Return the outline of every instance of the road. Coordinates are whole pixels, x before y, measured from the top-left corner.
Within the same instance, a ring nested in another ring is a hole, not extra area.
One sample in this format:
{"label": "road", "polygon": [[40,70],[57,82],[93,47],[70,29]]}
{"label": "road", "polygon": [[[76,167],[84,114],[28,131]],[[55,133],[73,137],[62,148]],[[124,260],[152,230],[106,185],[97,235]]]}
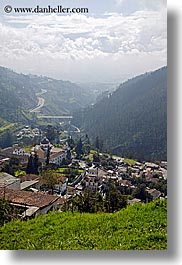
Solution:
{"label": "road", "polygon": [[79,128],[74,125],[71,126],[75,128],[77,133],[80,133],[81,132]]}
{"label": "road", "polygon": [[32,113],[35,112],[39,112],[42,107],[44,106],[45,100],[44,98],[38,97],[38,102],[37,107],[29,111]]}
{"label": "road", "polygon": [[45,89],[41,89],[41,92],[36,93],[36,95],[38,99],[38,103],[36,107],[34,109],[30,110],[31,113],[35,112],[39,112],[42,107],[44,106],[45,100],[44,98],[40,97],[38,97],[46,93],[48,91]]}
{"label": "road", "polygon": [[46,93],[48,91],[45,89],[41,89],[41,92],[36,93],[36,96],[40,96]]}

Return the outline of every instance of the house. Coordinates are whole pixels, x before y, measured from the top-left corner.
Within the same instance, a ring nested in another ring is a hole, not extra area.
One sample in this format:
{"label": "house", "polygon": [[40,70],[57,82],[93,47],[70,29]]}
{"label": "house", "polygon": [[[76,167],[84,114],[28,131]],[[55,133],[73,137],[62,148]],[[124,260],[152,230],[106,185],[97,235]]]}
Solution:
{"label": "house", "polygon": [[23,190],[27,189],[28,188],[32,189],[32,188],[37,191],[40,190],[39,176],[38,175],[30,174],[26,174],[28,175],[24,175],[19,177],[20,179],[20,189]]}
{"label": "house", "polygon": [[75,188],[71,186],[67,186],[67,194],[68,196],[72,196],[76,194],[76,192]]}
{"label": "house", "polygon": [[156,199],[161,198],[159,197],[163,194],[161,192],[155,189],[151,189],[147,190],[147,191],[150,196],[152,200],[153,198],[153,200]]}
{"label": "house", "polygon": [[66,151],[61,149],[62,148],[52,148],[50,152],[50,157],[49,162],[55,164],[56,164],[60,166],[63,160],[64,158],[65,160],[67,156],[67,152]]}
{"label": "house", "polygon": [[160,166],[166,169],[167,171],[167,161],[161,161],[160,164]]}
{"label": "house", "polygon": [[12,156],[14,149],[13,147],[7,147],[9,148],[5,148],[1,150],[0,151],[0,157],[1,159],[5,158],[9,158],[12,157]]}
{"label": "house", "polygon": [[31,149],[32,154],[33,153],[35,152],[38,156],[41,163],[45,163],[46,161],[48,152],[50,152],[49,155],[49,163],[51,163],[55,164],[59,166],[62,164],[63,159],[66,159],[67,157],[67,153],[68,149],[64,148],[65,149],[59,148],[54,147],[46,137],[45,137],[41,140],[40,145],[37,145]]}
{"label": "house", "polygon": [[7,188],[15,190],[20,190],[20,179],[13,176],[7,173],[1,172],[0,175],[0,188],[4,188],[5,189]]}
{"label": "house", "polygon": [[99,183],[100,182],[96,181],[97,180],[93,177],[86,177],[83,183],[85,183],[85,187],[96,187],[94,188],[98,187]]}
{"label": "house", "polygon": [[148,162],[146,162],[145,165],[146,168],[150,168],[154,170],[154,169],[158,169],[159,167],[160,166],[154,163]]}
{"label": "house", "polygon": [[7,158],[5,159],[9,158],[16,157],[23,163],[27,163],[28,161],[29,154],[25,152],[23,148],[18,147],[18,145],[14,145],[13,147],[9,147],[1,150],[0,152],[0,156],[1,160],[3,158]]}
{"label": "house", "polygon": [[94,167],[90,167],[87,172],[87,175],[95,177],[99,176],[98,175],[98,171],[99,169]]}
{"label": "house", "polygon": [[9,161],[11,159],[9,158],[2,158],[4,159],[0,159],[0,171],[4,171],[3,170],[5,163]]}
{"label": "house", "polygon": [[[16,155],[25,155],[26,154],[24,149],[20,148],[16,148],[13,150],[13,154]],[[27,153],[27,155],[28,155],[28,154]]]}
{"label": "house", "polygon": [[120,186],[124,186],[128,187],[132,185],[131,183],[132,182],[128,180],[124,180],[120,179],[119,181],[118,179],[118,182]]}
{"label": "house", "polygon": [[38,214],[45,214],[52,210],[58,209],[57,208],[57,202],[59,198],[58,196],[55,196],[41,193],[41,192],[36,193],[27,191],[8,189],[6,189],[5,194],[3,190],[4,189],[0,189],[0,199],[5,198],[6,200],[10,202],[10,204],[20,208],[24,209],[24,211],[22,215],[22,217],[29,217],[34,216]]}
{"label": "house", "polygon": [[57,184],[54,185],[54,191],[55,191],[59,194],[64,194],[66,192],[67,186],[68,178],[64,176],[57,176]]}
{"label": "house", "polygon": [[128,204],[132,204],[141,202],[141,200],[136,198],[133,199],[129,200],[128,199]]}

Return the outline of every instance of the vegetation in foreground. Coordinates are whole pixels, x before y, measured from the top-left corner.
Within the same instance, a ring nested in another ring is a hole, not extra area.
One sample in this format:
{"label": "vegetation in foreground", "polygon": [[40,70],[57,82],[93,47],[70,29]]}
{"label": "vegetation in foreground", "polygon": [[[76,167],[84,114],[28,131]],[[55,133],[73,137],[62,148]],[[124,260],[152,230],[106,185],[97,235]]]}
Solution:
{"label": "vegetation in foreground", "polygon": [[18,221],[13,221],[6,224],[0,228],[0,249],[8,249],[15,250],[19,249],[36,250],[167,250],[167,200],[157,200],[146,204],[140,203],[128,206],[127,208],[111,214],[105,213],[95,214],[71,212],[61,212],[63,213],[52,212],[46,215],[35,218],[26,222]]}

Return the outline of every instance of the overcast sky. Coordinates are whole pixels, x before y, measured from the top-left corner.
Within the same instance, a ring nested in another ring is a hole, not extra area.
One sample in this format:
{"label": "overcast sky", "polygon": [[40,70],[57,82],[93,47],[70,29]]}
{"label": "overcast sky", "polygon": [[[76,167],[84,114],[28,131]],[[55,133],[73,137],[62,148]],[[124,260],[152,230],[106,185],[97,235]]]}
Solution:
{"label": "overcast sky", "polygon": [[[167,64],[167,18],[166,1],[162,0],[107,0],[103,1],[95,0],[48,0],[33,0],[29,1],[25,0],[1,0],[0,7],[0,65],[7,67],[19,72],[50,76],[55,78],[77,82],[121,82],[129,78],[148,71],[154,70]],[[38,5],[41,7],[62,5],[64,7],[86,7],[90,10],[88,14],[56,15],[58,14],[23,14],[15,15],[15,13],[6,14],[3,7],[8,4],[14,7],[35,7]]]}

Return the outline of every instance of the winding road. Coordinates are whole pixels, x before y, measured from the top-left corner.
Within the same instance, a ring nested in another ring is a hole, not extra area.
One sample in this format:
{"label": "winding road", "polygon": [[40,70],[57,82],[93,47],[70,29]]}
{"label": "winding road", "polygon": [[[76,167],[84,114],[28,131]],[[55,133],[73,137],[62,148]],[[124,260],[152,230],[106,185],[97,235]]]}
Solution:
{"label": "winding road", "polygon": [[46,93],[48,91],[45,89],[41,89],[41,92],[36,93],[36,95],[38,99],[38,103],[36,107],[34,109],[30,110],[31,113],[35,112],[39,112],[42,107],[44,106],[45,100],[44,98],[40,97],[42,95]]}
{"label": "winding road", "polygon": [[[38,101],[37,106],[31,110],[29,111],[32,113],[36,113],[40,112],[40,109],[44,106],[45,102],[45,99],[42,97],[41,96],[46,93],[47,93],[47,90],[45,89],[41,89],[41,92],[36,93],[36,94]],[[40,114],[36,116],[40,119],[59,119],[64,120],[66,119],[71,120],[73,117],[70,115],[60,116],[62,115],[46,115]],[[76,130],[72,131],[69,132],[75,132],[80,133],[80,129],[74,125],[70,125]],[[66,130],[65,132],[67,132]],[[70,124],[70,121],[69,122]]]}

